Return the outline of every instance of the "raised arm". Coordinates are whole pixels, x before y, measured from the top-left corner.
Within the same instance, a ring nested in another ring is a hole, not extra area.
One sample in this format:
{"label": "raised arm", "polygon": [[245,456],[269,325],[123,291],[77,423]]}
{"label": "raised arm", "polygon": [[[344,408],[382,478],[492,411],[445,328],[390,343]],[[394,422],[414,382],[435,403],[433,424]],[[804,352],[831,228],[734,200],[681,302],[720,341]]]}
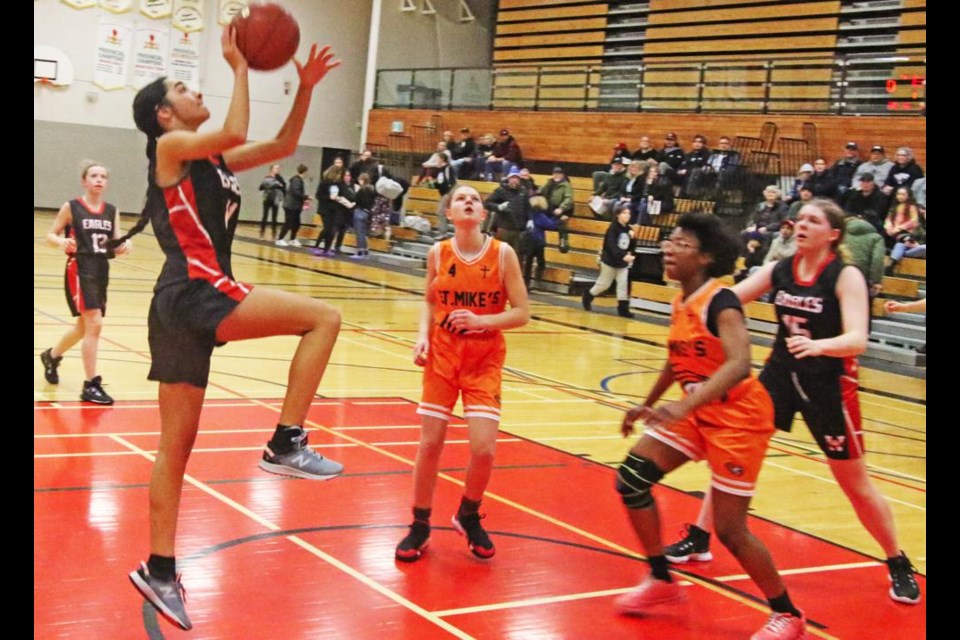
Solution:
{"label": "raised arm", "polygon": [[778,262],[771,262],[765,264],[757,271],[732,287],[733,292],[737,295],[741,303],[745,305],[748,303],[756,300],[771,289],[773,285],[772,280],[772,272]]}
{"label": "raised arm", "polygon": [[244,144],[233,148],[223,155],[228,166],[234,171],[241,171],[291,155],[295,151],[301,135],[312,97],[313,88],[321,81],[330,70],[342,63],[338,60],[333,60],[334,55],[329,45],[325,46],[318,52],[316,43],[311,48],[305,64],[294,60],[299,75],[300,83],[289,114],[276,136],[272,139]]}
{"label": "raised arm", "polygon": [[162,186],[174,183],[181,178],[183,164],[192,160],[204,158],[224,152],[246,142],[249,120],[249,94],[247,62],[236,46],[236,29],[229,25],[222,31],[221,42],[224,57],[234,72],[234,85],[228,112],[223,125],[219,130],[201,133],[193,129],[196,114],[190,112],[202,107],[202,99],[199,93],[193,95],[194,100],[178,100],[178,96],[189,95],[190,91],[181,81],[173,85],[175,104],[162,104],[158,111],[158,118],[167,118],[172,127],[157,141],[157,166],[156,175],[157,183]]}

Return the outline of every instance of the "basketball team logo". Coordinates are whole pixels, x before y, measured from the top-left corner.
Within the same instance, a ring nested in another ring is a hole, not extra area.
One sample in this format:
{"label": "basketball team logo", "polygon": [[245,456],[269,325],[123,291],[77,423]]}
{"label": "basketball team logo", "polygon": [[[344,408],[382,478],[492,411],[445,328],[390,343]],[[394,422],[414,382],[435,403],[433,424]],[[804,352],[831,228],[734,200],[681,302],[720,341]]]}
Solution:
{"label": "basketball team logo", "polygon": [[744,469],[741,465],[730,462],[725,463],[725,467],[732,475],[740,477],[744,473]]}

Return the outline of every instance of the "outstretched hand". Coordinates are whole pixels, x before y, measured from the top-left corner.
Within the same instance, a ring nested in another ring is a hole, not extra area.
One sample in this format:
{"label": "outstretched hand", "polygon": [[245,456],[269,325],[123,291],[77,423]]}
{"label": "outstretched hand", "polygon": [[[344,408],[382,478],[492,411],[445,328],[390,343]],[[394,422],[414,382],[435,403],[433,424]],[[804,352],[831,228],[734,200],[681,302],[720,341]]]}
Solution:
{"label": "outstretched hand", "polygon": [[330,70],[340,65],[341,60],[333,60],[335,54],[331,50],[330,45],[326,45],[317,53],[317,45],[313,44],[308,55],[306,62],[302,64],[295,57],[294,62],[299,75],[301,86],[312,88],[321,81]]}

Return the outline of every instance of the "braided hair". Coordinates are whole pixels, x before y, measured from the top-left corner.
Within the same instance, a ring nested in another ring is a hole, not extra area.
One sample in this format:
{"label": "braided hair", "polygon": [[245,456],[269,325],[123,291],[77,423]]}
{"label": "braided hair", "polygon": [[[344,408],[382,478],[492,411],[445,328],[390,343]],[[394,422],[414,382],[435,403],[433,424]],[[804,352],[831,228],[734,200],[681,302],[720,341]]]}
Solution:
{"label": "braided hair", "polygon": [[141,232],[149,221],[151,212],[155,210],[155,205],[162,203],[162,191],[157,187],[155,179],[157,140],[164,132],[157,119],[157,113],[159,108],[168,104],[166,97],[167,92],[166,77],[162,76],[148,84],[138,91],[133,102],[133,118],[138,129],[147,135],[146,155],[148,159],[148,184],[145,196],[144,206],[136,223],[123,236],[107,241],[108,248],[117,248],[129,239]]}

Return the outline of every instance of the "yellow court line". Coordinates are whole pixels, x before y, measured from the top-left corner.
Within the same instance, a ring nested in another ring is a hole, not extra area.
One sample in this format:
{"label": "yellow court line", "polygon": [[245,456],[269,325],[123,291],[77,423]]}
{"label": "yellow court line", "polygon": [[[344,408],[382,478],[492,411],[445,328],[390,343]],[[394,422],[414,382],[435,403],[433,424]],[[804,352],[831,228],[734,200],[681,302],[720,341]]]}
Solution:
{"label": "yellow court line", "polygon": [[[366,586],[415,613],[458,638],[465,640],[473,640],[471,636],[437,616],[403,597],[316,547],[306,542],[296,535],[287,535],[285,538],[357,580]],[[184,481],[249,518],[271,531],[282,531],[280,526],[231,499],[188,474],[184,474]],[[131,443],[119,438],[114,438],[115,441],[152,462],[156,461],[155,456]]]}
{"label": "yellow court line", "polygon": [[[831,485],[840,486],[833,477],[827,478],[781,465],[769,460],[769,458],[765,460],[764,464],[792,472],[796,474],[812,478]],[[887,501],[892,502],[921,511],[926,512],[926,507],[913,504],[888,496],[883,496]]]}

